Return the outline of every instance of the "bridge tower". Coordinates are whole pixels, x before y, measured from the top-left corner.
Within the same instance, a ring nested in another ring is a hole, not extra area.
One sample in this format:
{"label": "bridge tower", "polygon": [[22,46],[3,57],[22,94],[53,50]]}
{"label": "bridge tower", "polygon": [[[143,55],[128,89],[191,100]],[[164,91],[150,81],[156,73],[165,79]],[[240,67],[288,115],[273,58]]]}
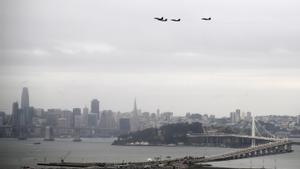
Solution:
{"label": "bridge tower", "polygon": [[255,117],[253,114],[252,121],[252,145],[251,143],[252,147],[255,147],[255,143],[256,145],[255,140],[255,128],[256,130],[255,121]]}

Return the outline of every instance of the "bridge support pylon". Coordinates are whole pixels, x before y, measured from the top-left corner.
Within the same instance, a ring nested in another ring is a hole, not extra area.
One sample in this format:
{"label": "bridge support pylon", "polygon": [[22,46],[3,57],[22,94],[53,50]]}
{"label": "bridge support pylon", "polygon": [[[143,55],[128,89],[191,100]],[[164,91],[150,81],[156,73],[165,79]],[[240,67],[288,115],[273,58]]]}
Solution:
{"label": "bridge support pylon", "polygon": [[255,131],[256,127],[255,126],[255,117],[253,114],[252,121],[252,138],[251,143],[252,147],[255,147],[256,143],[255,142]]}

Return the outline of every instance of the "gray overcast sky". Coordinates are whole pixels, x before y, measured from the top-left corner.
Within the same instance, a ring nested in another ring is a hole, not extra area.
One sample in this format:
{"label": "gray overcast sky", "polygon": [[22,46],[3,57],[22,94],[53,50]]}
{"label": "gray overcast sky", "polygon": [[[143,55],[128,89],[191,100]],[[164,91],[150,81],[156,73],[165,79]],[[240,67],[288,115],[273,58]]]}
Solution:
{"label": "gray overcast sky", "polygon": [[[238,108],[258,114],[281,114],[296,115],[300,113],[300,13],[300,1],[296,0],[158,0],[28,0],[21,1],[10,0],[0,0],[0,110],[10,112],[12,101],[20,101],[22,86],[29,86],[30,102],[33,107],[70,109],[76,107],[89,106],[92,98],[100,99],[102,109],[110,109],[123,112],[132,110],[134,97],[137,97],[138,105],[144,111],[154,112],[158,107],[163,111],[171,111],[180,116],[186,112],[215,114],[221,117]],[[152,18],[161,16],[172,18],[181,18],[183,22],[158,22]],[[212,17],[212,22],[201,21],[201,17]]]}

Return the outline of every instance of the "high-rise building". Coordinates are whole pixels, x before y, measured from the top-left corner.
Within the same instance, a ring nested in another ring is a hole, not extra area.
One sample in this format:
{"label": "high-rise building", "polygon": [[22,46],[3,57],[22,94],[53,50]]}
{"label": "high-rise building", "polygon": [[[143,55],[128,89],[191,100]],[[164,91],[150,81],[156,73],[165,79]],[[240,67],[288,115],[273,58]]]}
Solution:
{"label": "high-rise building", "polygon": [[80,127],[81,119],[81,108],[73,108],[73,120],[74,124],[73,122],[73,127],[78,128]]}
{"label": "high-rise building", "polygon": [[66,122],[65,126],[68,128],[73,128],[74,126],[74,117],[73,112],[68,110],[64,110],[63,112],[63,116],[66,120]]}
{"label": "high-rise building", "polygon": [[130,119],[128,118],[120,118],[119,121],[119,128],[122,134],[125,134],[129,132],[130,130]]}
{"label": "high-rise building", "polygon": [[100,126],[99,127],[103,129],[112,129],[116,128],[116,123],[113,112],[110,110],[104,110],[101,115],[100,124]]}
{"label": "high-rise building", "polygon": [[138,112],[136,100],[135,98],[134,103],[133,109],[131,113],[132,115],[130,116],[132,116],[130,120],[131,124],[130,123],[131,129],[131,131],[135,131],[139,130],[140,126],[139,125]]}
{"label": "high-rise building", "polygon": [[22,91],[21,100],[21,109],[24,109],[22,110],[27,109],[30,107],[29,101],[29,97],[28,88],[26,87],[24,87]]}
{"label": "high-rise building", "polygon": [[236,122],[235,117],[235,112],[230,112],[230,119],[231,123],[235,123]]}
{"label": "high-rise building", "polygon": [[156,114],[157,119],[161,118],[160,117],[160,109],[157,109]]}
{"label": "high-rise building", "polygon": [[138,111],[137,107],[136,98],[134,101],[134,105],[132,113],[133,116],[137,116],[138,115]]}
{"label": "high-rise building", "polygon": [[99,119],[100,109],[99,105],[99,101],[97,99],[93,99],[91,102],[91,113],[93,113],[97,115],[97,121]]}
{"label": "high-rise building", "polygon": [[75,130],[77,128],[83,127],[81,126],[82,122],[82,116],[80,115],[75,115],[74,118],[74,126]]}
{"label": "high-rise building", "polygon": [[25,87],[22,89],[21,100],[21,110],[22,114],[20,115],[21,125],[27,128],[30,127],[31,127],[32,123],[32,115],[34,110],[32,109],[34,108],[30,108],[29,98],[29,94],[28,89],[29,88]]}
{"label": "high-rise building", "polygon": [[88,125],[88,113],[89,111],[87,107],[85,106],[83,109],[82,119],[81,123],[81,127],[87,127]]}
{"label": "high-rise building", "polygon": [[18,102],[14,102],[12,105],[12,122],[13,130],[16,130],[19,125],[19,107]]}
{"label": "high-rise building", "polygon": [[251,112],[247,112],[246,119],[247,121],[248,119],[248,121],[252,119],[252,116]]}
{"label": "high-rise building", "polygon": [[240,109],[236,109],[235,116],[235,120],[236,124],[238,122],[240,122],[241,118],[241,113]]}
{"label": "high-rise building", "polygon": [[88,126],[91,127],[96,127],[97,125],[97,121],[98,123],[97,118],[97,114],[91,113],[89,113],[88,116]]}
{"label": "high-rise building", "polygon": [[81,115],[81,108],[73,108],[73,114],[76,115]]}
{"label": "high-rise building", "polygon": [[83,109],[83,114],[88,114],[89,109],[85,106]]}

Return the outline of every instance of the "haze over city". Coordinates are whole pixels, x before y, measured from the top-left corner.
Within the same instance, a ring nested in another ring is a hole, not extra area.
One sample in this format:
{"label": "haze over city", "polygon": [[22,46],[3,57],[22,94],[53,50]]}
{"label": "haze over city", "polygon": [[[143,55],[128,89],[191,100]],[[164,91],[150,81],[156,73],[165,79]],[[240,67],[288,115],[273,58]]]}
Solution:
{"label": "haze over city", "polygon": [[[163,111],[172,111],[176,115],[183,115],[187,112],[214,114],[218,116],[228,116],[228,113],[238,108],[260,115],[269,114],[277,114],[298,115],[300,108],[300,67],[299,50],[300,22],[299,1],[294,0],[278,1],[242,1],[234,0],[220,1],[216,0],[192,1],[153,1],[149,0],[143,1],[132,0],[124,1],[67,1],[63,0],[56,3],[51,0],[42,1],[34,0],[24,1],[6,0],[0,2],[0,110],[10,113],[12,103],[20,100],[22,87],[29,87],[30,104],[37,108],[58,108],[67,109],[88,106],[94,97],[100,100],[101,108],[124,112],[132,110],[134,98],[137,98],[138,106],[144,111],[155,112],[158,107]],[[169,22],[163,23],[155,21],[152,17],[182,18],[180,23]],[[213,17],[212,21],[208,22],[201,21],[201,17]]]}

